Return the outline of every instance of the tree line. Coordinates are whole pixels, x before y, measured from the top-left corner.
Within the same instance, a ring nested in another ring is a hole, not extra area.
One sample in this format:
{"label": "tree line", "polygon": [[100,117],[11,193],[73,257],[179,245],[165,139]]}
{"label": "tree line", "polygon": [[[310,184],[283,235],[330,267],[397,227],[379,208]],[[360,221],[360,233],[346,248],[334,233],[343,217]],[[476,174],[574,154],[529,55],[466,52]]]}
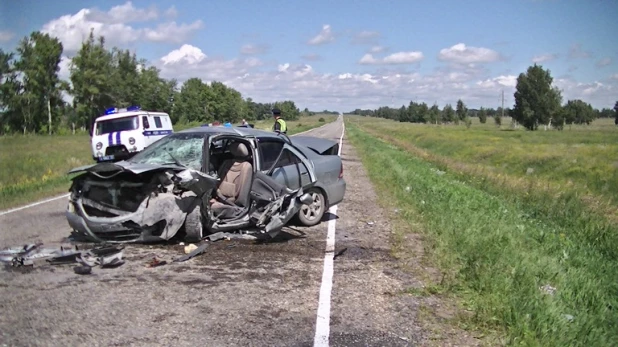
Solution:
{"label": "tree line", "polygon": [[496,109],[491,108],[469,109],[460,98],[456,104],[455,108],[450,104],[446,104],[442,109],[435,103],[431,106],[424,102],[417,102],[411,101],[407,106],[403,105],[399,108],[393,108],[385,106],[373,110],[369,109],[357,109],[347,113],[356,115],[376,117],[395,120],[402,122],[440,124],[465,124],[470,125],[470,117],[478,117],[481,123],[486,123],[488,118],[494,118],[496,122],[500,122],[502,116],[508,116],[512,110],[508,108],[504,110],[500,107]]}
{"label": "tree line", "polygon": [[530,130],[536,130],[541,125],[553,127],[562,130],[565,125],[578,124],[590,124],[595,118],[613,118],[618,126],[618,100],[612,108],[595,109],[589,104],[579,99],[569,100],[563,105],[560,89],[552,86],[553,79],[549,70],[545,70],[542,66],[535,64],[527,69],[526,73],[522,73],[518,76],[515,96],[515,104],[513,108],[492,108],[468,109],[461,99],[457,101],[455,110],[451,104],[447,104],[441,109],[435,103],[431,106],[424,102],[419,103],[412,101],[407,105],[403,105],[399,108],[393,108],[385,106],[374,109],[357,109],[347,113],[358,115],[384,118],[404,122],[440,124],[458,124],[463,123],[470,127],[470,117],[478,117],[481,123],[486,123],[488,118],[493,118],[497,126],[501,125],[503,116],[509,116],[515,122]]}
{"label": "tree line", "polygon": [[272,108],[279,108],[287,120],[297,120],[302,114],[311,115],[316,114],[306,109],[302,113],[291,100],[261,103],[243,97],[240,92],[220,82],[204,83],[200,78],[192,78],[179,85],[177,80],[162,78],[158,69],[129,51],[115,47],[107,49],[104,36],[95,37],[92,30],[69,65],[70,75],[68,81],[61,80],[58,75],[63,53],[63,44],[56,38],[42,32],[34,32],[20,40],[14,52],[5,52],[0,49],[0,134],[19,133],[55,133],[78,129],[89,130],[96,118],[112,107],[122,108],[135,105],[149,111],[162,111],[170,114],[173,122],[237,122],[242,119],[257,120],[270,117]]}

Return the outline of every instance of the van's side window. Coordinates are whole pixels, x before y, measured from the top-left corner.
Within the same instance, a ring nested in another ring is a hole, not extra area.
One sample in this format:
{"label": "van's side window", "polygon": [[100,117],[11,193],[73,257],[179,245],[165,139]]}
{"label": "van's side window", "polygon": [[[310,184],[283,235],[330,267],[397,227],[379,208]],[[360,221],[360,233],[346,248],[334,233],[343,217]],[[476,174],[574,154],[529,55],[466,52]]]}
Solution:
{"label": "van's side window", "polygon": [[147,116],[143,116],[142,118],[143,124],[144,129],[148,129],[150,127],[149,125],[148,118]]}
{"label": "van's side window", "polygon": [[154,117],[155,123],[156,128],[162,128],[162,123],[160,117],[156,116]]}

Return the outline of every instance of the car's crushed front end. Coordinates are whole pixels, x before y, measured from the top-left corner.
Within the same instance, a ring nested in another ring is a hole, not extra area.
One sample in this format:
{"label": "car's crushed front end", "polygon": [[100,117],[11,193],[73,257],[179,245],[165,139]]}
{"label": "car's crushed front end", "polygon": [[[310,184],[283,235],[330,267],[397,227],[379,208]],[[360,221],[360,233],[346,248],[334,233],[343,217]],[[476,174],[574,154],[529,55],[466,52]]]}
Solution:
{"label": "car's crushed front end", "polygon": [[71,172],[84,171],[73,179],[66,215],[68,223],[77,235],[96,242],[154,242],[172,239],[183,226],[186,216],[201,202],[201,198],[215,187],[217,180],[198,171],[171,165],[137,165],[126,162],[96,164],[89,167],[75,169]]}

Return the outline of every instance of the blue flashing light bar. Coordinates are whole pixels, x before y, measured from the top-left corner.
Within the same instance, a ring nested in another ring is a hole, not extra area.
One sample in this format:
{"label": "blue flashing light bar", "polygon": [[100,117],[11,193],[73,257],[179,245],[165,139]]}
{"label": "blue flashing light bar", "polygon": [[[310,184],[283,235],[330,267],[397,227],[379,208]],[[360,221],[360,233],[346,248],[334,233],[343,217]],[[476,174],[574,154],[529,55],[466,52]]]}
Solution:
{"label": "blue flashing light bar", "polygon": [[137,105],[133,105],[135,106],[131,106],[125,109],[121,109],[114,107],[106,109],[104,113],[106,115],[114,114],[122,112],[128,112],[141,110],[141,107]]}

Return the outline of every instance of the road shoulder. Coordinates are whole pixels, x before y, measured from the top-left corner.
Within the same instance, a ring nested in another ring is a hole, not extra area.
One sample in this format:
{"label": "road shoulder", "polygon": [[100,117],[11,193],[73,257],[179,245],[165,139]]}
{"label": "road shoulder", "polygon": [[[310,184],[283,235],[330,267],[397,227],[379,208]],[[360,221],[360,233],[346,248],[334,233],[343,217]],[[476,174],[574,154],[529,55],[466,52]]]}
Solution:
{"label": "road shoulder", "polygon": [[434,278],[436,272],[423,263],[423,250],[421,236],[409,230],[401,230],[406,227],[397,221],[397,210],[395,206],[390,206],[384,196],[376,193],[359,156],[350,142],[344,139],[342,155],[345,177],[347,184],[346,199],[339,205],[335,254],[335,276],[332,299],[330,338],[331,345],[388,345],[392,346],[423,345],[478,345],[479,341],[473,338],[469,334],[450,323],[455,311],[454,305],[447,300],[433,295],[417,295],[413,289],[425,287]]}

